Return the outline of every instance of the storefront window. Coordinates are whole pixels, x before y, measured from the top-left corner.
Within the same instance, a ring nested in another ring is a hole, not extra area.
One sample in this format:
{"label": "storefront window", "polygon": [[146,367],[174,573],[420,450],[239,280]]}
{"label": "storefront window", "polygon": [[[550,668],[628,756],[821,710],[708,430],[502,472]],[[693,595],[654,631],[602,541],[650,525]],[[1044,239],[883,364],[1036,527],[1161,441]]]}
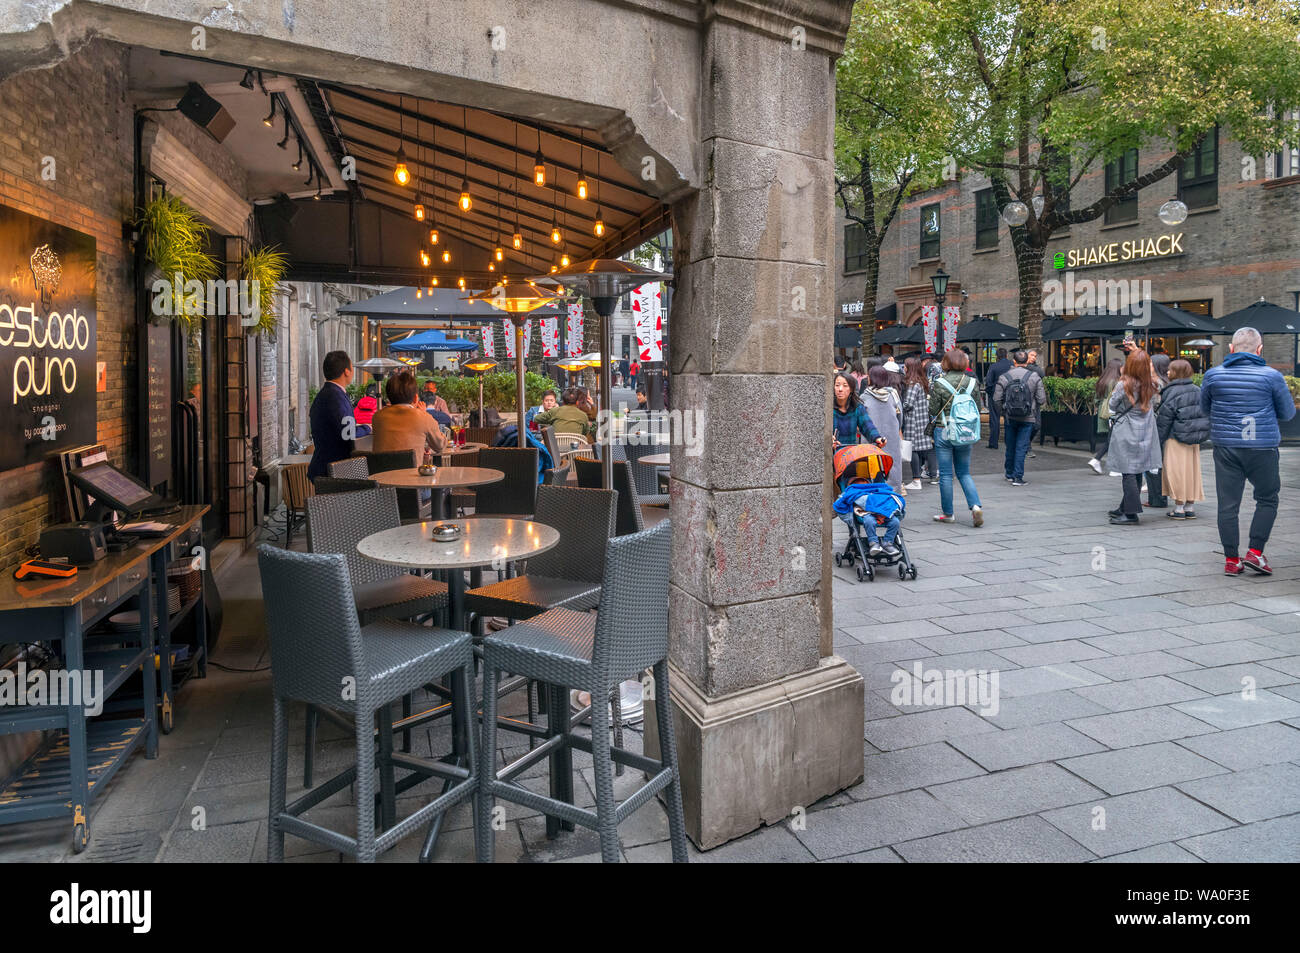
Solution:
{"label": "storefront window", "polygon": [[1069,377],[1095,377],[1100,375],[1101,371],[1100,359],[1101,355],[1100,341],[1096,339],[1085,339],[1074,341],[1052,342],[1048,365],[1049,374],[1053,370],[1056,376]]}

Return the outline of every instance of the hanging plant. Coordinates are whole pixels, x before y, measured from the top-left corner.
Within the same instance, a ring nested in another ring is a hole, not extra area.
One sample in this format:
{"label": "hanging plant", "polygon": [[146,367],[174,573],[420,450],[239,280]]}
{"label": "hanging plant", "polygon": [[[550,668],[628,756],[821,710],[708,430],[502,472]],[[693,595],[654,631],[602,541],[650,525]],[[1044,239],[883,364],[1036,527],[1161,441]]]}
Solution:
{"label": "hanging plant", "polygon": [[248,333],[275,333],[278,323],[278,316],[275,310],[275,294],[287,270],[288,256],[277,250],[277,245],[246,252],[241,263],[241,272],[243,280],[256,283],[259,310],[257,323],[248,327]]}
{"label": "hanging plant", "polygon": [[142,230],[146,244],[146,259],[158,269],[163,288],[155,287],[153,309],[155,314],[165,314],[179,319],[188,327],[201,320],[206,310],[205,283],[218,275],[217,264],[206,252],[210,229],[186,203],[176,196],[163,194],[151,199],[141,211],[135,225]]}

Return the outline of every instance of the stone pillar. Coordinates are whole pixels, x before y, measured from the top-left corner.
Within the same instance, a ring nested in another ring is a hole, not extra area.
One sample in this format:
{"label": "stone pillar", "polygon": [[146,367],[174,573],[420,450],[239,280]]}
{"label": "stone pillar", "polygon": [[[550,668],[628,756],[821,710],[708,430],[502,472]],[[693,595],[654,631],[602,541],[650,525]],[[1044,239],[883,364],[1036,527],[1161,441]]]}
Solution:
{"label": "stone pillar", "polygon": [[[702,849],[716,846],[857,782],[863,771],[863,681],[858,672],[832,653],[830,587],[829,377],[833,342],[835,215],[833,192],[834,59],[850,16],[851,2],[802,4],[819,17],[797,21],[764,4],[720,5],[704,28],[704,102],[700,156],[702,189],[673,206],[676,286],[673,302],[672,409],[703,415],[701,454],[679,444],[672,447],[673,564],[669,607],[673,702],[689,834]],[[647,718],[647,749],[658,752],[652,718]]]}

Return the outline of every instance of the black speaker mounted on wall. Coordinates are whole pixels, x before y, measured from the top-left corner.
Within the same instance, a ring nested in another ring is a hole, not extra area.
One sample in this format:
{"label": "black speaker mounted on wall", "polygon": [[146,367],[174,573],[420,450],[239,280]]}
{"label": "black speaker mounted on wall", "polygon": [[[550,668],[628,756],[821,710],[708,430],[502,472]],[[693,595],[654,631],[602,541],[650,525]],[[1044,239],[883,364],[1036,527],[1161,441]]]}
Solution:
{"label": "black speaker mounted on wall", "polygon": [[235,121],[221,103],[211,96],[198,84],[190,83],[185,94],[177,104],[179,110],[202,128],[218,142],[222,142],[234,127]]}

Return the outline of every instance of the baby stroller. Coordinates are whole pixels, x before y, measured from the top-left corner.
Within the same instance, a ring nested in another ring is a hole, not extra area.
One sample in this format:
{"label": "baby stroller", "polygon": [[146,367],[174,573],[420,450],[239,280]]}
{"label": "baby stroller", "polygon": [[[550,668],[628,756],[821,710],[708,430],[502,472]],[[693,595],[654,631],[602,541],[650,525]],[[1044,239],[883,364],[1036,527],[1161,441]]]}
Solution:
{"label": "baby stroller", "polygon": [[[834,555],[836,566],[858,564],[856,570],[859,581],[875,579],[875,567],[897,565],[899,579],[917,579],[917,569],[910,559],[901,524],[905,518],[906,500],[886,482],[893,465],[892,456],[873,445],[864,444],[840,447],[832,458],[836,485],[841,494],[833,506],[849,529],[849,538],[843,552]],[[881,525],[894,514],[899,518],[900,526],[893,542],[897,551],[870,555],[863,537],[864,522],[869,519]]]}

